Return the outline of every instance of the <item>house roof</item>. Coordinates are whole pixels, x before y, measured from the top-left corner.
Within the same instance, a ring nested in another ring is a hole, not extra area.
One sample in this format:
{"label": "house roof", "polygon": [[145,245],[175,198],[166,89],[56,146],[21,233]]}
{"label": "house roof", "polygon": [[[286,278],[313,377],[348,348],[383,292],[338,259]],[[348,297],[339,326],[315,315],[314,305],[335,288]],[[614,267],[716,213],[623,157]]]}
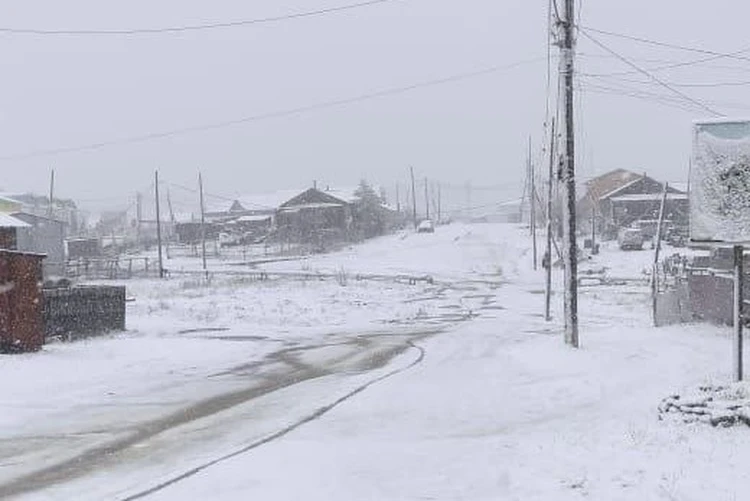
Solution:
{"label": "house roof", "polygon": [[0,213],[0,227],[5,228],[24,228],[31,227],[31,225],[16,218],[8,214]]}
{"label": "house roof", "polygon": [[279,208],[285,202],[305,191],[300,189],[286,189],[268,193],[239,195],[233,199],[226,199],[212,202],[206,205],[206,212],[211,213],[218,213],[229,212],[235,204],[239,204],[240,210],[249,211],[273,211]]}
{"label": "house roof", "polygon": [[676,190],[683,193],[687,193],[689,188],[689,184],[687,183],[669,183],[669,187],[672,189]]}
{"label": "house roof", "polygon": [[259,215],[253,216],[249,215],[251,216],[243,216],[235,220],[235,222],[243,223],[244,222],[262,222],[267,221],[271,219],[271,215]]}
{"label": "house roof", "polygon": [[599,200],[605,200],[612,197],[618,193],[638,183],[647,177],[645,176],[639,176],[639,177],[623,184],[606,193],[603,194],[598,197]]}
{"label": "house roof", "polygon": [[[664,194],[660,193],[654,193],[652,194],[630,194],[617,196],[610,198],[614,202],[643,201],[654,202],[660,202]],[[667,200],[687,200],[688,198],[687,194],[683,193],[667,193]]]}
{"label": "house roof", "polygon": [[0,194],[0,202],[13,203],[11,204],[23,205],[23,202],[17,199],[12,197],[5,194]]}
{"label": "house roof", "polygon": [[31,221],[42,221],[49,222],[65,226],[69,223],[58,219],[57,218],[40,215],[29,212],[20,211],[9,214],[13,217],[27,223],[31,224]]}
{"label": "house roof", "polygon": [[604,198],[609,195],[613,194],[620,189],[637,181],[645,176],[623,169],[617,169],[590,180],[585,183],[586,191],[583,198],[592,198],[597,200]]}
{"label": "house roof", "polygon": [[281,208],[280,211],[286,213],[297,212],[301,210],[308,209],[326,208],[335,207],[341,207],[344,205],[340,203],[320,202],[316,202],[314,203],[308,203],[290,206]]}

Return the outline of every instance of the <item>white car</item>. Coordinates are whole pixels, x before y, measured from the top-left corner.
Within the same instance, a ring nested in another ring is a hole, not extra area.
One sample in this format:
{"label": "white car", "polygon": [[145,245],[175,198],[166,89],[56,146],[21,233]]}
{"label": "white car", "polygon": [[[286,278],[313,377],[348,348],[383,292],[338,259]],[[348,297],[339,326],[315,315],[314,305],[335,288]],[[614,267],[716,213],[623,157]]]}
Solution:
{"label": "white car", "polygon": [[426,219],[419,223],[417,230],[418,233],[434,233],[435,229],[432,220]]}

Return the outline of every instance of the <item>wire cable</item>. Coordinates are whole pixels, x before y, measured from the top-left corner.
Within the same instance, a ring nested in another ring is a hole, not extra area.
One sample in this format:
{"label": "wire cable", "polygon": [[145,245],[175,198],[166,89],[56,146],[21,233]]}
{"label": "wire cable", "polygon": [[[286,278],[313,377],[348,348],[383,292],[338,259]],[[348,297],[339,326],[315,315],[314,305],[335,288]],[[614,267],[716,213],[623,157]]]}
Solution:
{"label": "wire cable", "polygon": [[292,116],[320,110],[349,105],[361,102],[405,93],[424,88],[433,87],[497,73],[504,70],[509,70],[525,65],[544,61],[544,56],[504,65],[490,67],[474,71],[421,82],[405,86],[391,88],[347,98],[321,102],[315,104],[280,110],[213,123],[186,127],[157,132],[148,133],[124,138],[103,141],[76,146],[56,148],[34,151],[22,154],[0,156],[0,161],[23,160],[32,158],[54,156],[79,152],[92,151],[114,146],[138,143],[236,126],[271,119]]}
{"label": "wire cable", "polygon": [[[732,87],[738,87],[750,85],[750,80],[741,80],[743,81],[719,82],[708,82],[686,83],[681,83],[669,82],[673,87],[682,88],[709,88]],[[652,81],[648,81],[624,78],[604,76],[600,76],[592,74],[579,74],[580,76],[589,78],[602,79],[611,79],[628,83],[644,85],[655,85]]]}
{"label": "wire cable", "polygon": [[747,52],[750,48],[730,53],[725,53],[681,45],[658,41],[635,36],[608,31],[585,26],[579,26],[579,30],[638,42],[646,44],[690,52],[711,55],[720,58],[724,58],[735,59],[745,61],[750,61],[750,57],[738,55],[743,52]]}
{"label": "wire cable", "polygon": [[639,66],[593,37],[586,29],[579,28],[579,32],[597,46],[613,55],[632,68],[636,70],[666,89],[685,100],[694,104],[705,111],[715,116],[724,116],[723,114],[714,110],[710,107],[698,100],[689,96],[683,92],[676,89],[661,79]]}
{"label": "wire cable", "polygon": [[214,30],[221,29],[243,27],[311,17],[327,15],[356,9],[405,0],[369,0],[361,2],[307,11],[297,12],[274,16],[223,22],[150,28],[114,29],[110,30],[102,29],[50,29],[28,28],[0,27],[0,33],[15,35],[60,36],[121,36],[167,34]]}

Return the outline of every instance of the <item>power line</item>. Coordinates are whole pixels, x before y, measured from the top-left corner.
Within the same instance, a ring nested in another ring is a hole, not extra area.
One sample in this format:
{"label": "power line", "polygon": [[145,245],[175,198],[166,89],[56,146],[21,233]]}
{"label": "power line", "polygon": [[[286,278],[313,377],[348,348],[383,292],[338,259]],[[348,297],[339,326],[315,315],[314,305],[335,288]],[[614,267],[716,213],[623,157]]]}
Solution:
{"label": "power line", "polygon": [[97,150],[120,145],[138,143],[195,133],[231,127],[264,120],[291,116],[320,110],[348,105],[370,100],[401,94],[417,90],[470,79],[516,68],[528,64],[543,61],[545,57],[539,57],[500,66],[494,66],[483,69],[417,83],[405,86],[392,88],[347,98],[321,102],[315,104],[280,110],[218,122],[138,135],[119,139],[110,140],[70,147],[55,148],[30,152],[23,154],[0,156],[0,161],[20,160]]}
{"label": "power line", "polygon": [[[704,65],[705,67],[725,70],[738,71],[745,73],[750,72],[750,67],[742,66],[719,65],[717,64],[707,65],[703,64],[723,58],[723,56],[713,56],[709,57],[682,61],[678,61],[661,58],[662,59],[646,58],[631,58],[632,61],[647,63],[659,63],[659,65],[645,68],[649,71],[654,72],[677,68],[699,65]],[[613,58],[612,54],[599,54],[577,53],[577,56],[588,59],[599,58]],[[626,71],[603,74],[586,74],[586,76],[614,76],[638,74],[637,71]],[[733,52],[736,54],[750,52],[750,47]]]}
{"label": "power line", "polygon": [[0,27],[0,33],[19,35],[58,36],[119,36],[164,34],[203,31],[242,27],[332,14],[355,9],[406,0],[369,0],[360,2],[333,7],[297,12],[274,16],[233,21],[187,25],[171,26],[152,28],[115,29],[111,30],[101,29],[49,29]]}
{"label": "power line", "polygon": [[[671,82],[670,85],[680,88],[708,88],[731,87],[737,87],[750,85],[750,80],[743,80],[741,81],[719,82],[706,82],[684,83],[679,83]],[[650,81],[632,79],[593,75],[591,74],[581,74],[580,76],[599,79],[608,79],[612,78],[619,81],[636,84],[647,85],[654,85],[654,83]]]}
{"label": "power line", "polygon": [[585,26],[579,26],[580,30],[604,35],[638,42],[646,44],[690,52],[705,54],[715,56],[719,58],[724,58],[735,59],[745,61],[750,61],[750,57],[740,56],[741,53],[746,52],[750,49],[745,49],[730,53],[726,53],[692,47],[653,40],[635,36],[608,31]]}
{"label": "power line", "polygon": [[[687,111],[695,111],[696,107],[690,103],[673,96],[624,87],[616,88],[587,83],[578,82],[578,86],[590,92],[602,94],[610,94],[636,98],[646,101],[656,102],[663,105],[678,108]],[[741,110],[750,110],[750,105],[745,103],[708,101],[706,104],[714,106],[719,106],[723,108]]]}
{"label": "power line", "polygon": [[586,92],[593,93],[622,96],[655,103],[689,112],[694,112],[695,108],[690,104],[672,97],[658,94],[639,91],[621,89],[589,84],[584,85],[579,83],[577,86],[578,89],[586,90]]}
{"label": "power line", "polygon": [[618,53],[601,42],[588,33],[586,29],[580,28],[579,32],[599,47],[613,55],[629,66],[636,70],[666,89],[685,100],[694,104],[705,111],[715,116],[723,116],[723,114],[719,113],[700,101],[689,96],[681,91],[677,90],[669,84],[649,72]]}

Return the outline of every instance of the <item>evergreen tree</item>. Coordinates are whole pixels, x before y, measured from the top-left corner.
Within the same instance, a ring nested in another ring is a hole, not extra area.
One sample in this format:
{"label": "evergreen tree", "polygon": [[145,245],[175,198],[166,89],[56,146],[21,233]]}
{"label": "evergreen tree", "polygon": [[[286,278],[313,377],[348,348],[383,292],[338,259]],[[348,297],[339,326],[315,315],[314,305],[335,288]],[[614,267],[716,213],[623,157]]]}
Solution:
{"label": "evergreen tree", "polygon": [[385,232],[386,223],[384,210],[382,205],[383,201],[381,197],[366,180],[361,180],[355,194],[357,199],[354,205],[354,220],[355,228],[362,237],[366,238],[370,238],[381,235]]}

